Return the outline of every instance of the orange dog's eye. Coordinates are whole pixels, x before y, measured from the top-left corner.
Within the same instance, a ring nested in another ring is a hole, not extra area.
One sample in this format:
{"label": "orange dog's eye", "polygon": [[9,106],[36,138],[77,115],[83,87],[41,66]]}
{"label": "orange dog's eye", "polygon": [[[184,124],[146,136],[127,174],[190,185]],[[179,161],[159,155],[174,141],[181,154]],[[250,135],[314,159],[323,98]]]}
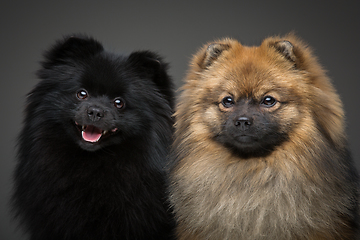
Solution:
{"label": "orange dog's eye", "polygon": [[274,97],[270,96],[265,96],[262,101],[261,104],[262,105],[266,107],[270,107],[274,106],[277,102],[277,101]]}
{"label": "orange dog's eye", "polygon": [[225,108],[229,108],[233,106],[235,103],[232,97],[231,96],[227,96],[223,98],[221,104],[222,102],[222,104]]}

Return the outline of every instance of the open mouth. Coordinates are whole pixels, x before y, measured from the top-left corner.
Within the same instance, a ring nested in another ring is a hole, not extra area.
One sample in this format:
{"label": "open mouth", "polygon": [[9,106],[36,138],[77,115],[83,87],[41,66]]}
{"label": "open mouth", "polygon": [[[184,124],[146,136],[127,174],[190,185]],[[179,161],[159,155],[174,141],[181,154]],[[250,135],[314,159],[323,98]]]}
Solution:
{"label": "open mouth", "polygon": [[81,132],[83,140],[87,142],[94,143],[98,142],[101,138],[109,135],[112,133],[113,133],[117,132],[118,128],[114,128],[110,130],[103,130],[95,126],[91,125],[79,125],[76,121],[75,123],[76,125]]}

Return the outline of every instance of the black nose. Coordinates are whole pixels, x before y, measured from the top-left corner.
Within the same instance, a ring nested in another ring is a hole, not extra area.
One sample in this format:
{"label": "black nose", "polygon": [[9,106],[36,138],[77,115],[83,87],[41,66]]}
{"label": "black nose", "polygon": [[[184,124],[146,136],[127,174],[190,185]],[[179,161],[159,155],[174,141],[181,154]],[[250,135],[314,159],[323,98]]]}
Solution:
{"label": "black nose", "polygon": [[248,129],[252,124],[253,122],[252,118],[245,117],[241,117],[236,120],[235,121],[235,126],[239,128],[243,131]]}
{"label": "black nose", "polygon": [[87,109],[87,113],[90,120],[94,121],[98,121],[102,118],[103,118],[105,113],[103,109],[96,107],[95,107],[92,106]]}

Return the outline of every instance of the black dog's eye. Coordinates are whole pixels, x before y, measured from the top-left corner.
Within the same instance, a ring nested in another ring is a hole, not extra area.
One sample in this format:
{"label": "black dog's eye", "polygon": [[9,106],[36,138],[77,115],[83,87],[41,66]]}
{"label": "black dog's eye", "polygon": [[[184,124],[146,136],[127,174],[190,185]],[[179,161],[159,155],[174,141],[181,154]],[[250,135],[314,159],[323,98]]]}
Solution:
{"label": "black dog's eye", "polygon": [[265,96],[261,103],[262,105],[266,107],[270,107],[274,106],[277,102],[277,100],[271,96]]}
{"label": "black dog's eye", "polygon": [[114,101],[114,105],[116,108],[121,109],[125,106],[125,102],[120,98],[116,98]]}
{"label": "black dog's eye", "polygon": [[222,104],[225,108],[229,108],[233,106],[235,102],[234,101],[232,97],[231,96],[227,96],[223,98],[221,104],[222,102]]}
{"label": "black dog's eye", "polygon": [[78,91],[77,94],[77,98],[81,99],[82,100],[86,99],[88,96],[88,94],[86,90],[82,89]]}

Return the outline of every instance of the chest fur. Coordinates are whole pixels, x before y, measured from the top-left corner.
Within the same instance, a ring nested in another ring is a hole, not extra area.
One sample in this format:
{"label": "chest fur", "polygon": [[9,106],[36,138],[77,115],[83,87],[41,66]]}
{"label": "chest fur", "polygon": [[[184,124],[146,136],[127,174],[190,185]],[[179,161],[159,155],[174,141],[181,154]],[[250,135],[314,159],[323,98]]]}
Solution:
{"label": "chest fur", "polygon": [[297,169],[293,166],[289,166],[289,171],[283,172],[275,167],[264,164],[256,166],[250,163],[236,163],[228,165],[203,164],[201,160],[187,167],[187,173],[183,175],[179,172],[178,190],[173,191],[172,199],[177,199],[175,211],[178,211],[180,225],[186,225],[189,231],[206,239],[308,239],[318,232],[328,232],[341,222],[337,213],[342,212],[346,201],[333,191],[331,187],[307,178]]}

